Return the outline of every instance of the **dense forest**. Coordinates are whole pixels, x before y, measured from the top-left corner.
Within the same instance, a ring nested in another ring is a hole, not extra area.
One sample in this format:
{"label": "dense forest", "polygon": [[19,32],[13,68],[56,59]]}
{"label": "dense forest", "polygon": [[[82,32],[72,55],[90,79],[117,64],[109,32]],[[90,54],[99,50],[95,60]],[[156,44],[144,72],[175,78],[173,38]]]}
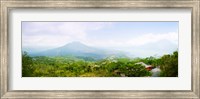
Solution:
{"label": "dense forest", "polygon": [[156,57],[138,58],[128,58],[108,57],[104,59],[99,60],[95,60],[90,57],[85,57],[63,56],[31,56],[26,52],[22,52],[22,77],[150,77],[152,74],[152,72],[146,69],[145,66],[136,63],[141,62],[150,65],[154,68],[159,68],[162,72],[158,75],[161,77],[177,77],[178,75],[178,51],[176,51],[171,54],[164,55],[160,57]]}

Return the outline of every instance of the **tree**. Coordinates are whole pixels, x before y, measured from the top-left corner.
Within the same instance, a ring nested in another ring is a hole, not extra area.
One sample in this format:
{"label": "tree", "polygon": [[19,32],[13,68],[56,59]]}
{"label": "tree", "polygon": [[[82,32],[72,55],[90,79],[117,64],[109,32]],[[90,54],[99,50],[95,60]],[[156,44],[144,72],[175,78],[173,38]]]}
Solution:
{"label": "tree", "polygon": [[30,77],[32,75],[33,69],[33,64],[32,66],[33,63],[32,58],[29,56],[27,52],[23,52],[22,55],[22,76],[25,77]]}
{"label": "tree", "polygon": [[165,55],[162,57],[161,58],[161,64],[160,69],[162,70],[161,75],[161,76],[168,77],[177,77],[178,75],[178,52],[176,51],[171,55]]}
{"label": "tree", "polygon": [[132,62],[129,62],[126,66],[125,75],[129,77],[138,77],[151,76],[151,74],[147,69],[146,71],[145,67],[139,64],[136,64]]}

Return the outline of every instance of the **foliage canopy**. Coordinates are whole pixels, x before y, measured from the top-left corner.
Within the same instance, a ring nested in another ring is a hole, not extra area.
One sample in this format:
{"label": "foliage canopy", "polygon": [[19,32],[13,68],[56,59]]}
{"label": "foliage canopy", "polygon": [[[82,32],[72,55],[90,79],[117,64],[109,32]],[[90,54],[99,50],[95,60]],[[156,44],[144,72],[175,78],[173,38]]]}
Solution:
{"label": "foliage canopy", "polygon": [[27,52],[23,52],[22,57],[22,76],[25,77],[119,77],[123,76],[130,77],[147,77],[152,75],[152,72],[148,71],[145,67],[140,64],[136,64],[136,63],[141,62],[143,62],[149,65],[151,65],[155,68],[160,68],[162,72],[161,72],[160,76],[167,77],[177,77],[178,75],[178,52],[176,51],[172,53],[174,54],[163,55],[162,57],[158,58],[153,57],[141,58],[137,58],[133,59],[129,58],[122,58],[110,57],[101,60],[95,61],[91,58],[86,57],[86,58],[81,57],[65,56],[56,56],[52,57],[42,56],[37,56],[33,57],[29,56]]}

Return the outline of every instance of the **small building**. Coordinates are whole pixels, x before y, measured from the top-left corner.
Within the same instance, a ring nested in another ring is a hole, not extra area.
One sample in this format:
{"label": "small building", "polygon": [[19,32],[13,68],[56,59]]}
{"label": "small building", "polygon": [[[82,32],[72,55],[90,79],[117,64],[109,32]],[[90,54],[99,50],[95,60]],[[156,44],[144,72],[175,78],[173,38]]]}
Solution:
{"label": "small building", "polygon": [[112,73],[119,75],[122,73],[118,70],[114,70],[114,72]]}
{"label": "small building", "polygon": [[153,66],[145,64],[144,62],[139,62],[135,64],[141,64],[139,65],[145,66],[146,70],[148,70],[149,71],[153,69]]}
{"label": "small building", "polygon": [[145,66],[146,70],[151,71],[153,68],[153,66],[149,65],[146,67]]}
{"label": "small building", "polygon": [[114,74],[119,75],[122,77],[126,77],[126,75],[120,71],[118,70],[114,70]]}

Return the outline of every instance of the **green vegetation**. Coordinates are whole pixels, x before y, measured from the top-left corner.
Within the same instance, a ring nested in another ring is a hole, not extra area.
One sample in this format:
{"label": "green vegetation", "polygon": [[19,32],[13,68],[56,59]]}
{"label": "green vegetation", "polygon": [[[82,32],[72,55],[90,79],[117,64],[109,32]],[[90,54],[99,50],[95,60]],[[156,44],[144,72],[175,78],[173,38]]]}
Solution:
{"label": "green vegetation", "polygon": [[167,77],[174,77],[178,76],[178,53],[176,50],[173,54],[165,55],[159,58],[152,57],[144,58],[137,58],[133,59],[127,58],[122,58],[108,57],[108,58],[96,61],[90,57],[84,57],[62,56],[57,56],[53,57],[41,56],[30,57],[27,52],[23,52],[22,57],[22,76],[25,77],[119,77],[123,76],[132,77],[147,77],[152,75],[152,73],[145,68],[146,67],[140,64],[136,64],[136,63],[141,62],[143,62],[154,67],[160,67],[161,71],[162,71],[160,76]]}
{"label": "green vegetation", "polygon": [[171,55],[165,55],[160,58],[162,59],[159,59],[160,67],[162,71],[160,76],[167,77],[177,77],[178,75],[178,52],[176,51]]}

